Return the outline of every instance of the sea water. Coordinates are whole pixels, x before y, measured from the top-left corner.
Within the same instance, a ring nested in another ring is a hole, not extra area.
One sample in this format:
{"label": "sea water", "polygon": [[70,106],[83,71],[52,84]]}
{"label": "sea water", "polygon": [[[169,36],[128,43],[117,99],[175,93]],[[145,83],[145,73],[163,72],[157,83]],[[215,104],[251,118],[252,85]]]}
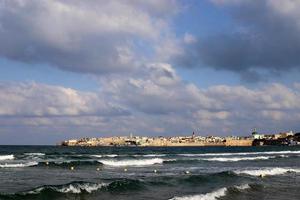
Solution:
{"label": "sea water", "polygon": [[170,199],[177,200],[207,200],[222,199],[227,200],[254,199],[300,200],[300,147],[176,147],[71,147],[49,146],[0,146],[0,199],[119,199],[157,199],[166,200]]}

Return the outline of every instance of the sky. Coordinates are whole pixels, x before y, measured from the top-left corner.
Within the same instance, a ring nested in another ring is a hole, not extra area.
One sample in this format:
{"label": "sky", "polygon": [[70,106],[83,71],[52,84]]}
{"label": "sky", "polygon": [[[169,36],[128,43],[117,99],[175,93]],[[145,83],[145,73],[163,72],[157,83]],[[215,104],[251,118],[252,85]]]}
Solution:
{"label": "sky", "polygon": [[198,135],[216,135],[221,136],[236,135],[247,136],[255,128],[261,133],[274,133],[284,131],[300,132],[300,0],[142,0],[114,0],[110,1],[98,0],[83,1],[79,0],[0,0],[0,144],[54,144],[66,139],[88,137],[101,137],[121,135],[162,136],[191,135],[193,131]]}

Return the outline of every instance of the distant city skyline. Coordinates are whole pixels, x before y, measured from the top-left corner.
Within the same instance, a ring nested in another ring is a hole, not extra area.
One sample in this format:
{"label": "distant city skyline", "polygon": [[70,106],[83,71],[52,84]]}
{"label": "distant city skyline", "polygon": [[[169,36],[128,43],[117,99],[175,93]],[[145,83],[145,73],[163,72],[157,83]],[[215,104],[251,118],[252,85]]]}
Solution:
{"label": "distant city skyline", "polygon": [[0,0],[0,144],[54,144],[59,141],[71,138],[115,136],[120,135],[160,136],[191,135],[194,131],[198,135],[215,135],[219,136],[234,135],[247,136],[255,128],[262,133],[269,133],[289,131],[300,132],[300,126],[300,33],[300,1],[262,0],[146,0],[142,1],[130,0],[97,1],[63,0],[30,0],[26,1],[14,0]]}

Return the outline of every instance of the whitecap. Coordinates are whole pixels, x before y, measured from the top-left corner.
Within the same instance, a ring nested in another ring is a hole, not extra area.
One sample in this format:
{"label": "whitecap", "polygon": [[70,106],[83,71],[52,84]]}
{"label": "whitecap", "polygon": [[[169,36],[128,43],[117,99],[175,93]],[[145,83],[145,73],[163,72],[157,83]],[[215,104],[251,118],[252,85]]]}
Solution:
{"label": "whitecap", "polygon": [[[204,194],[193,195],[178,197],[174,197],[169,200],[216,200],[220,198],[221,197],[226,196],[228,189],[225,187],[218,189],[212,192]],[[244,190],[249,189],[251,188],[249,184],[246,184],[238,186],[233,186],[233,188],[235,188],[239,190]]]}
{"label": "whitecap", "polygon": [[110,158],[118,157],[118,155],[116,154],[106,154],[102,155],[91,155],[91,156],[100,158],[105,157],[112,157]]}
{"label": "whitecap", "polygon": [[98,161],[105,165],[118,167],[125,166],[143,166],[150,165],[159,164],[163,163],[164,160],[160,158],[155,158],[151,159],[137,159],[119,160],[100,160]]}
{"label": "whitecap", "polygon": [[260,169],[246,170],[238,170],[234,171],[234,173],[239,174],[245,174],[253,176],[264,176],[281,175],[290,172],[300,173],[300,169],[286,168],[281,168],[277,167],[275,168],[264,168]]}
{"label": "whitecap", "polygon": [[267,154],[267,155],[271,154],[275,155],[276,154],[300,154],[300,151],[267,151],[263,152],[241,152],[223,153],[211,153],[193,154],[178,154],[176,155],[190,157],[209,156],[223,156],[246,155],[260,155]]}
{"label": "whitecap", "polygon": [[29,162],[27,163],[10,163],[0,164],[0,168],[16,168],[27,167],[34,166],[38,165],[38,162]]}
{"label": "whitecap", "polygon": [[14,155],[0,155],[0,161],[5,160],[13,160],[14,159]]}
{"label": "whitecap", "polygon": [[257,157],[221,157],[205,158],[200,159],[202,160],[211,161],[228,162],[247,161],[245,160],[266,160],[271,158],[275,158],[275,156],[259,156]]}
{"label": "whitecap", "polygon": [[107,185],[103,183],[97,184],[99,183],[84,183],[82,184],[77,184],[75,185],[71,184],[67,186],[65,186],[61,188],[54,188],[54,190],[55,190],[62,193],[75,193],[77,194],[83,192],[81,191],[85,191],[89,193],[90,193],[99,189]]}
{"label": "whitecap", "polygon": [[140,157],[138,156],[143,157],[163,157],[167,155],[163,154],[145,154],[143,155],[133,155],[136,157]]}
{"label": "whitecap", "polygon": [[57,192],[64,193],[69,193],[78,194],[83,192],[84,191],[90,193],[97,190],[102,188],[103,187],[108,185],[105,183],[69,183],[71,184],[60,186],[46,186],[40,187],[25,193],[32,194],[38,194],[44,190],[47,189],[51,189]]}
{"label": "whitecap", "polygon": [[41,153],[38,152],[34,153],[24,153],[24,155],[33,156],[44,156],[45,154],[46,153]]}
{"label": "whitecap", "polygon": [[243,190],[250,189],[251,188],[249,184],[242,184],[244,185],[236,186],[234,187],[239,190]]}
{"label": "whitecap", "polygon": [[224,187],[224,188],[219,189],[214,191],[210,193],[196,195],[192,195],[179,197],[174,197],[171,199],[169,200],[216,200],[216,199],[226,195],[227,190],[228,189]]}

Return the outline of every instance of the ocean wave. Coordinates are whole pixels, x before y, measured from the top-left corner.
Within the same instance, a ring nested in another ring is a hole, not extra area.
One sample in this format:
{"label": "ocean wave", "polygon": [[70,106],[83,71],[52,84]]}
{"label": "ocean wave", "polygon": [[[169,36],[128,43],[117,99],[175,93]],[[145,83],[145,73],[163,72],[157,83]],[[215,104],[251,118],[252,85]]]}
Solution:
{"label": "ocean wave", "polygon": [[115,158],[113,157],[117,157],[120,155],[114,154],[106,154],[102,155],[90,155],[93,157],[101,158],[106,157]]}
{"label": "ocean wave", "polygon": [[197,185],[201,185],[214,182],[214,183],[221,182],[229,182],[234,180],[238,178],[238,175],[230,171],[223,171],[223,172],[204,174],[197,174],[193,175],[185,176],[178,178],[177,182],[180,184],[186,184]]}
{"label": "ocean wave", "polygon": [[144,183],[138,180],[126,179],[119,179],[109,183],[103,182],[100,183],[86,182],[81,181],[77,182],[73,182],[65,184],[59,185],[46,185],[25,191],[11,194],[0,194],[0,200],[1,197],[9,199],[15,199],[16,196],[19,199],[34,199],[39,196],[44,200],[45,195],[53,194],[60,195],[70,195],[74,194],[75,195],[85,193],[92,193],[98,191],[120,192],[134,190],[141,190],[145,188]]}
{"label": "ocean wave", "polygon": [[176,154],[180,156],[193,157],[210,156],[224,156],[241,155],[261,155],[265,154],[269,155],[269,154],[273,155],[278,154],[300,154],[300,151],[267,151],[263,152],[241,152],[223,153],[211,153],[193,154]]}
{"label": "ocean wave", "polygon": [[144,155],[140,154],[132,155],[135,157],[163,157],[167,155],[165,154],[142,154]]}
{"label": "ocean wave", "polygon": [[14,159],[14,155],[10,154],[12,155],[0,155],[0,161],[7,160],[13,160]]}
{"label": "ocean wave", "polygon": [[210,193],[196,195],[192,195],[180,197],[174,197],[169,200],[214,200],[221,197],[226,195],[227,189],[227,188],[223,187],[225,188],[221,188]]}
{"label": "ocean wave", "polygon": [[41,153],[37,152],[38,153],[24,153],[24,155],[33,156],[45,156],[45,153]]}
{"label": "ocean wave", "polygon": [[43,166],[58,167],[62,167],[79,166],[96,165],[102,164],[97,161],[93,160],[66,160],[64,161],[50,161],[40,162],[39,161],[38,166]]}
{"label": "ocean wave", "polygon": [[26,163],[10,163],[0,164],[0,168],[16,168],[29,167],[38,165],[38,162],[30,162]]}
{"label": "ocean wave", "polygon": [[239,174],[244,174],[254,176],[267,176],[280,175],[291,172],[298,173],[300,173],[300,169],[288,168],[281,168],[278,167],[274,168],[265,168],[261,169],[245,170],[238,170],[234,171],[234,173]]}
{"label": "ocean wave", "polygon": [[248,184],[243,184],[245,185],[235,186],[228,188],[224,187],[205,194],[191,195],[179,197],[174,197],[169,200],[216,200],[227,195],[228,190],[232,189],[236,189],[240,191],[243,190],[249,189],[252,187]]}
{"label": "ocean wave", "polygon": [[221,157],[205,158],[200,159],[202,160],[211,161],[228,162],[232,162],[252,160],[266,160],[271,158],[275,158],[275,156],[258,156],[256,157]]}
{"label": "ocean wave", "polygon": [[149,165],[160,164],[164,162],[164,160],[160,158],[155,158],[151,159],[137,159],[119,160],[100,160],[98,161],[105,165],[117,167],[128,166],[145,166]]}

